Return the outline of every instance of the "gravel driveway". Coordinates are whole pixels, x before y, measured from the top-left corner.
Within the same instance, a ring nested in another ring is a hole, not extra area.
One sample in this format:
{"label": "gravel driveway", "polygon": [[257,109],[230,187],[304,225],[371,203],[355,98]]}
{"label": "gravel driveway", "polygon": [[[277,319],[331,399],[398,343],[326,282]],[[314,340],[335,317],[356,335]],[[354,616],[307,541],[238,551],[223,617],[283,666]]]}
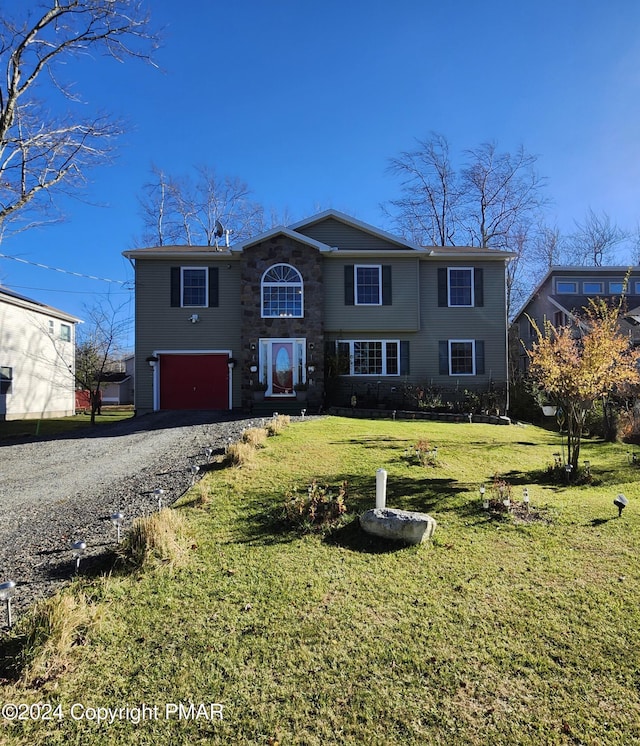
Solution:
{"label": "gravel driveway", "polygon": [[[191,465],[201,466],[201,474],[206,468],[205,448],[212,447],[214,455],[222,453],[227,444],[238,439],[244,429],[260,422],[250,418],[231,418],[220,412],[161,412],[98,427],[82,429],[59,437],[34,440],[27,442],[0,441],[0,583],[12,578],[17,584],[14,606],[19,612],[35,600],[53,593],[72,576],[75,568],[70,546],[73,541],[84,540],[87,544],[86,568],[95,557],[114,545],[116,533],[108,517],[120,510],[124,515],[123,531],[134,518],[157,509],[157,498],[152,492],[159,487],[165,489],[164,504],[171,504],[188,489],[193,479]],[[0,626],[4,625],[4,611],[0,609]]]}

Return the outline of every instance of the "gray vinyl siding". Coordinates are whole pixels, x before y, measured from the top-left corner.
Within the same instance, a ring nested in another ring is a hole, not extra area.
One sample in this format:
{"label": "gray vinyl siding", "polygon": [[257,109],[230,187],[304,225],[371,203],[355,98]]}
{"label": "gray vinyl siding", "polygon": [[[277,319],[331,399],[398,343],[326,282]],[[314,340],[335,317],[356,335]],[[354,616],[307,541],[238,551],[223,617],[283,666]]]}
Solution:
{"label": "gray vinyl siding", "polygon": [[[455,266],[462,263],[432,262],[426,261],[422,263],[421,282],[421,302],[422,332],[411,348],[411,370],[423,372],[422,379],[439,386],[450,387],[457,384],[461,386],[485,386],[491,379],[495,382],[505,382],[507,377],[506,364],[505,289],[504,263],[500,262],[465,261],[464,266],[481,267],[484,271],[484,306],[469,308],[438,307],[437,272],[439,267]],[[484,340],[484,374],[473,376],[444,376],[439,373],[438,341],[454,339],[475,340]]]}
{"label": "gray vinyl siding", "polygon": [[[145,259],[136,261],[136,410],[141,411],[153,410],[152,373],[146,358],[156,350],[231,350],[233,355],[238,357],[240,350],[240,264],[226,257],[218,261],[209,261],[186,259],[182,262],[174,258],[165,260]],[[215,266],[219,267],[219,306],[212,308],[170,307],[170,269],[175,266],[204,267]],[[236,370],[233,376],[233,406],[240,406],[240,376]],[[188,320],[192,313],[197,313],[201,320],[194,325]]]}
{"label": "gray vinyl siding", "polygon": [[381,334],[418,331],[419,325],[419,316],[418,279],[420,264],[418,259],[407,258],[391,259],[387,256],[383,258],[367,255],[360,263],[374,265],[391,265],[392,304],[387,306],[367,306],[345,305],[344,274],[344,267],[359,263],[352,258],[347,259],[326,257],[323,270],[323,280],[325,292],[324,313],[324,327],[326,333],[339,332]]}
{"label": "gray vinyl siding", "polygon": [[402,246],[377,236],[372,235],[358,228],[347,225],[333,218],[327,218],[321,222],[305,227],[296,229],[299,233],[326,244],[331,247],[337,247],[343,250],[385,250],[406,249],[406,246]]}

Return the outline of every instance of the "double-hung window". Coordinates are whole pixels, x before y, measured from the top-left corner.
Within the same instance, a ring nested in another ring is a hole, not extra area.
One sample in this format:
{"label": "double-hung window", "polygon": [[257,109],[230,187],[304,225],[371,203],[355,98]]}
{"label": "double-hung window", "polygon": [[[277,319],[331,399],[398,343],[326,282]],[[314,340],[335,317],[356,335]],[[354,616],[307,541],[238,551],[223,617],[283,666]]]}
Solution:
{"label": "double-hung window", "polygon": [[473,268],[448,268],[448,276],[449,306],[474,307],[474,293]]}
{"label": "double-hung window", "polygon": [[62,341],[71,342],[71,326],[67,324],[62,323],[60,326],[60,338]]}
{"label": "double-hung window", "polygon": [[262,318],[283,317],[303,318],[303,282],[301,274],[293,266],[286,264],[277,264],[269,268],[262,277]]}
{"label": "double-hung window", "polygon": [[485,371],[485,345],[483,340],[457,339],[439,341],[439,371],[441,375],[452,376],[470,376],[483,375]]}
{"label": "double-hung window", "polygon": [[206,268],[197,268],[181,267],[181,277],[182,307],[206,307],[208,294],[208,274]]}
{"label": "double-hung window", "polygon": [[217,266],[203,267],[170,267],[170,307],[204,308],[209,307],[217,307],[219,303],[219,297],[218,279],[219,271]]}
{"label": "double-hung window", "polygon": [[355,305],[382,305],[382,267],[379,265],[354,265],[355,276],[354,278],[355,298]]}
{"label": "double-hung window", "polygon": [[442,267],[437,270],[438,290],[438,307],[454,307],[463,308],[482,307],[484,303],[484,269],[480,267]]}

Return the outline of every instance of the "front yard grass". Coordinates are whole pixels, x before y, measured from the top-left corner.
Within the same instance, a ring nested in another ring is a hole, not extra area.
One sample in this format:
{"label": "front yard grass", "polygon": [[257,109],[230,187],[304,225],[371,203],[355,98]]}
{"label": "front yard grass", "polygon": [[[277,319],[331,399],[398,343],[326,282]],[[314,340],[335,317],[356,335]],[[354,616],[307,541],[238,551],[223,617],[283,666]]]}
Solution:
{"label": "front yard grass", "polygon": [[[177,506],[188,524],[190,555],[186,565],[75,583],[71,592],[84,595],[99,608],[99,623],[75,649],[64,675],[31,688],[7,681],[1,700],[60,704],[60,719],[0,722],[0,742],[39,744],[276,744],[640,744],[640,571],[640,513],[636,502],[638,468],[628,464],[625,445],[585,441],[582,457],[591,461],[593,483],[571,488],[543,480],[559,446],[558,435],[535,427],[324,419],[296,423],[266,443],[250,464],[214,469]],[[439,522],[433,543],[417,547],[390,547],[362,534],[350,519],[374,504],[376,468],[388,470],[388,506],[429,512]],[[313,479],[334,486],[348,480],[347,523],[331,533],[295,533],[280,522],[285,492],[292,487],[306,488]],[[526,486],[542,520],[527,523],[485,513],[477,489],[483,481],[489,488],[496,473],[511,484],[516,501]],[[223,720],[188,715],[166,714],[166,703],[222,703]],[[408,448],[425,439],[438,448],[436,466],[420,466],[405,456]],[[94,721],[88,708],[126,708],[109,724]],[[620,520],[612,501],[620,491],[630,502]],[[148,707],[145,718],[135,723],[142,704]]]}
{"label": "front yard grass", "polygon": [[[79,413],[69,417],[21,420],[0,421],[0,440],[16,438],[39,436],[44,437],[62,434],[82,428],[91,427],[90,413]],[[103,407],[102,414],[96,416],[96,426],[130,418],[134,415],[133,406],[124,406],[120,407]]]}

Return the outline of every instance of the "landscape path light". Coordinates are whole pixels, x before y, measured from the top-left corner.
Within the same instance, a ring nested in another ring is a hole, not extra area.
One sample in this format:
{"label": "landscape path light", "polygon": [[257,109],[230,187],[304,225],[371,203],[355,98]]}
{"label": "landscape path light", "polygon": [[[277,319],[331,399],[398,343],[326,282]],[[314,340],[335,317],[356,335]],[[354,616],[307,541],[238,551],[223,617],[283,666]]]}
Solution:
{"label": "landscape path light", "polygon": [[82,540],[78,540],[72,544],[72,555],[75,560],[76,572],[79,570],[80,562],[81,558],[84,556],[87,546],[86,542]]}
{"label": "landscape path light", "polygon": [[207,461],[207,463],[209,463],[211,459],[213,453],[213,449],[211,447],[207,447],[206,449],[205,447],[205,454]]}
{"label": "landscape path light", "polygon": [[623,509],[625,508],[628,503],[628,501],[624,494],[620,493],[616,497],[613,501],[617,508],[619,512],[618,517],[621,517]]}
{"label": "landscape path light", "polygon": [[191,482],[192,486],[195,484],[195,480],[197,475],[201,468],[197,465],[192,465],[190,468],[192,478]]}
{"label": "landscape path light", "polygon": [[16,584],[12,579],[1,584],[0,585],[0,600],[5,601],[6,607],[7,625],[10,630],[12,626],[12,617],[11,602],[15,592]]}
{"label": "landscape path light", "polygon": [[530,502],[529,491],[527,487],[523,488],[523,501],[525,505],[527,512],[529,509],[529,504]]}
{"label": "landscape path light", "polygon": [[161,488],[158,488],[154,489],[154,495],[156,496],[158,505],[158,510],[159,512],[162,508],[162,499],[165,491]]}
{"label": "landscape path light", "polygon": [[487,496],[486,495],[486,488],[484,484],[482,484],[479,489],[480,497],[483,503],[483,509],[488,511],[489,507],[489,500]]}
{"label": "landscape path light", "polygon": [[115,526],[117,535],[117,542],[119,545],[121,538],[121,526],[124,519],[124,516],[122,512],[116,512],[109,517],[113,525]]}

